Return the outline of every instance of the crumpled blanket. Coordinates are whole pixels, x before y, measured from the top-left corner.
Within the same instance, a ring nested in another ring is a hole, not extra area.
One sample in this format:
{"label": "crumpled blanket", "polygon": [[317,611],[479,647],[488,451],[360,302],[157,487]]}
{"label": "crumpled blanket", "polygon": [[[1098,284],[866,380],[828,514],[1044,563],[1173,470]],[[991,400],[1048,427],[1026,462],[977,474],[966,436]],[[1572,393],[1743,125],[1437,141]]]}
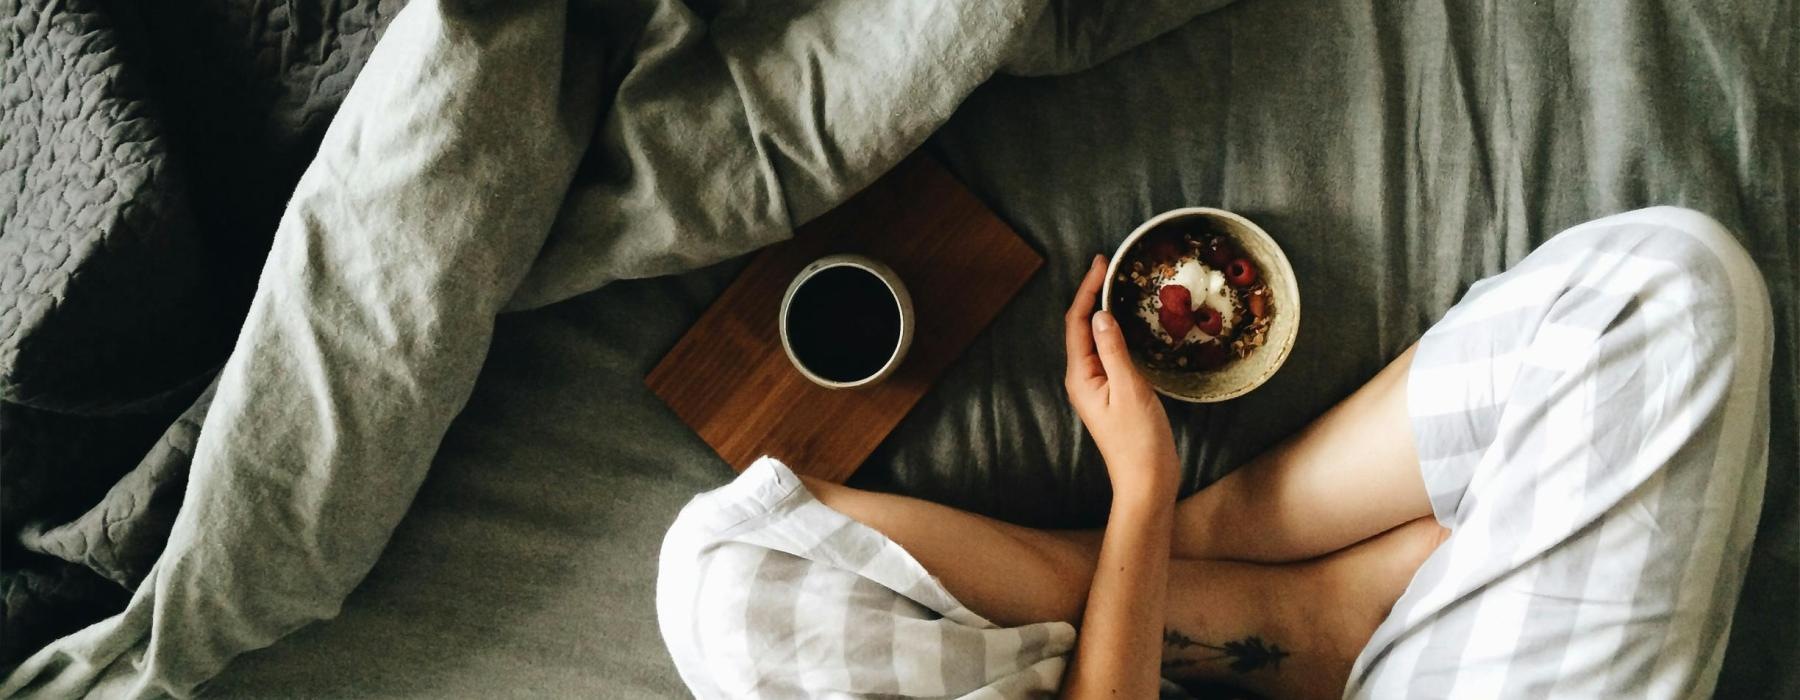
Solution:
{"label": "crumpled blanket", "polygon": [[[500,311],[545,305],[617,280],[691,269],[772,243],[868,183],[921,143],[975,87],[997,71],[1031,74],[1081,69],[1224,3],[951,2],[697,3],[419,2],[402,9],[372,52],[288,201],[243,323],[213,389],[186,413],[192,444],[164,435],[169,454],[192,455],[178,514],[168,525],[168,542],[122,612],[61,639],[26,660],[0,687],[0,695],[189,695],[234,657],[336,612],[345,595],[366,575],[410,502],[450,421],[467,399]],[[132,563],[90,558],[96,565],[131,578]],[[40,528],[33,543],[54,552],[55,528]],[[7,30],[29,37],[39,28],[10,20]],[[176,484],[177,473],[144,481]]]}

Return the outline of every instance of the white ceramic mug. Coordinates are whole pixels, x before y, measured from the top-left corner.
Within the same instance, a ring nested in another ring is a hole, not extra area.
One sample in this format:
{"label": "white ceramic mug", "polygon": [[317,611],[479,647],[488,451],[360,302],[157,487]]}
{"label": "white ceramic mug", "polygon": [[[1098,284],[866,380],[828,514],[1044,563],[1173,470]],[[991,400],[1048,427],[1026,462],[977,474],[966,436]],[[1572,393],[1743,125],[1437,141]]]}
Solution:
{"label": "white ceramic mug", "polygon": [[[780,337],[784,351],[795,368],[810,381],[825,387],[835,389],[849,389],[873,385],[892,375],[901,364],[910,346],[914,330],[914,311],[910,295],[900,277],[888,266],[865,256],[852,254],[839,254],[823,257],[809,264],[798,273],[788,287],[780,305]],[[859,378],[844,380],[833,379],[822,376],[802,362],[790,334],[790,314],[796,294],[806,283],[821,272],[838,267],[851,267],[867,273],[882,283],[891,295],[898,318],[898,338],[885,362],[874,372]]]}

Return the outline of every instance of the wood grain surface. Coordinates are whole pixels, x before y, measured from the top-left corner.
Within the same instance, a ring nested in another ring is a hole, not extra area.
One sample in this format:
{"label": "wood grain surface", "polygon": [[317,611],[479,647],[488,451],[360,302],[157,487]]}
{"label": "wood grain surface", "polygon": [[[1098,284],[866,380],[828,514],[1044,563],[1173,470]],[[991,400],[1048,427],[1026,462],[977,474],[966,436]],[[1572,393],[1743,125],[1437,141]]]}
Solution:
{"label": "wood grain surface", "polygon": [[[799,229],[795,238],[762,251],[647,376],[646,385],[739,472],[764,454],[779,458],[797,472],[837,482],[847,479],[921,398],[937,378],[1043,264],[1043,259],[935,161],[917,154],[840,207]],[[882,383],[857,389],[831,390],[810,383],[789,363],[778,338],[778,312],[782,296],[794,276],[810,261],[833,253],[860,253],[889,264],[908,286],[916,312],[914,341],[898,370]]]}

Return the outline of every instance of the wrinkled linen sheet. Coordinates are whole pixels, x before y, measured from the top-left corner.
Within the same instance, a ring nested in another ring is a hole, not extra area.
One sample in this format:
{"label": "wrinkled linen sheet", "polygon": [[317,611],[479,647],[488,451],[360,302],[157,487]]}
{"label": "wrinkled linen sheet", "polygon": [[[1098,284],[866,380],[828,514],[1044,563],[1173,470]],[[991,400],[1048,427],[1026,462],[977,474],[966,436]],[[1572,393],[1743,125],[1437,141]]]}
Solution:
{"label": "wrinkled linen sheet", "polygon": [[622,279],[692,269],[783,239],[794,225],[830,208],[917,147],[972,89],[1000,69],[1037,72],[1081,68],[1223,2],[1138,4],[1098,21],[1108,6],[1022,1],[974,8],[951,2],[873,5],[845,2],[697,8],[671,1],[571,7],[561,3],[414,2],[396,17],[350,91],[283,216],[242,331],[205,410],[180,510],[166,547],[123,612],[54,643],[17,668],[0,692],[60,696],[91,692],[125,696],[190,693],[239,653],[264,646],[309,622],[335,615],[348,592],[368,573],[415,494],[446,430],[469,397],[500,310],[538,307]]}
{"label": "wrinkled linen sheet", "polygon": [[[997,77],[974,92],[926,145],[1051,261],[867,463],[857,479],[1031,524],[1095,524],[1105,509],[1104,471],[1059,394],[1056,323],[1085,261],[1157,211],[1194,202],[1230,207],[1262,223],[1282,243],[1301,277],[1306,314],[1295,355],[1268,386],[1226,406],[1170,406],[1193,487],[1217,477],[1351,390],[1446,311],[1470,282],[1503,270],[1557,230],[1608,213],[1668,202],[1707,211],[1740,236],[1766,276],[1776,317],[1769,472],[1762,520],[1718,686],[1719,695],[1788,696],[1800,691],[1795,668],[1800,531],[1795,488],[1795,270],[1800,268],[1800,173],[1800,55],[1795,4],[1639,2],[1581,6],[1249,0],[1204,17],[1088,71],[1060,78]],[[651,606],[657,544],[683,502],[731,475],[641,384],[642,377],[736,271],[724,264],[682,276],[625,282],[539,310],[501,316],[472,397],[447,434],[415,502],[369,577],[344,601],[340,615],[242,658],[208,688],[225,696],[457,696],[604,694],[610,697],[675,697],[683,692],[658,636]],[[99,669],[39,666],[39,677],[100,675]],[[127,662],[154,666],[139,646]]]}

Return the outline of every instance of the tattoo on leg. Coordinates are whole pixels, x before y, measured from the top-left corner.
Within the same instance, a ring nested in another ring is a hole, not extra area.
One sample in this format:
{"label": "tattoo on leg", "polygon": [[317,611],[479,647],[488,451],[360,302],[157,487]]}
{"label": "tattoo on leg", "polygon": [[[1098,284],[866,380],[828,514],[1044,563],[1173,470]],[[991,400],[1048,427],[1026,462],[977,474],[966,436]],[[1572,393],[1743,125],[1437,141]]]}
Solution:
{"label": "tattoo on leg", "polygon": [[1236,641],[1228,641],[1218,645],[1210,644],[1187,636],[1176,630],[1165,628],[1164,647],[1170,650],[1182,650],[1199,647],[1215,653],[1210,656],[1164,660],[1162,667],[1165,671],[1194,666],[1203,662],[1229,660],[1228,668],[1235,673],[1249,673],[1266,667],[1278,670],[1282,660],[1291,655],[1277,644],[1264,642],[1259,636],[1252,635]]}

